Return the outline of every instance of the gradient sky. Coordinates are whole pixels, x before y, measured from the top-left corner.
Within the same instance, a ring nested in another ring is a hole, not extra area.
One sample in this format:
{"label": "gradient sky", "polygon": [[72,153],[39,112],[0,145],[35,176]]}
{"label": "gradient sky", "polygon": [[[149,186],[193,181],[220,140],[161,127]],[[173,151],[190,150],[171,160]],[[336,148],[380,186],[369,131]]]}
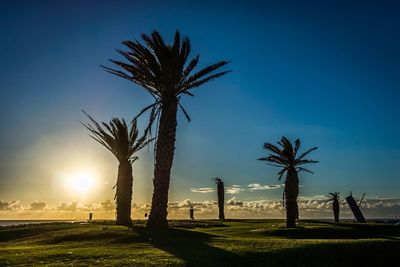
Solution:
{"label": "gradient sky", "polygon": [[[227,196],[246,201],[281,198],[282,188],[270,189],[264,185],[279,185],[275,169],[255,159],[265,155],[262,143],[277,141],[283,134],[291,139],[300,138],[305,148],[319,146],[312,158],[321,162],[309,167],[316,173],[301,175],[301,195],[310,198],[339,190],[344,196],[351,191],[358,196],[367,191],[367,197],[400,198],[400,139],[399,108],[400,90],[400,5],[389,1],[258,1],[232,1],[228,4],[199,1],[12,1],[0,1],[0,59],[1,120],[0,141],[0,201],[17,200],[26,205],[35,200],[56,206],[61,202],[98,202],[113,198],[112,186],[115,182],[117,162],[110,153],[89,138],[79,120],[85,120],[81,110],[85,110],[98,120],[108,121],[115,116],[129,119],[153,100],[140,87],[103,71],[98,65],[109,65],[108,58],[121,59],[115,51],[123,40],[139,39],[141,34],[157,29],[170,42],[176,29],[191,39],[193,56],[200,53],[200,67],[225,59],[233,60],[229,67],[234,72],[193,91],[196,97],[182,99],[192,118],[189,124],[180,113],[170,195],[171,201],[191,200],[202,201],[216,199],[215,193],[197,193],[197,188],[214,188],[211,177],[220,176],[227,186],[243,189]],[[151,148],[139,152],[140,160],[134,163],[134,202],[147,203],[151,200],[153,157]],[[78,194],[64,181],[86,170],[92,172],[97,181],[88,194]],[[259,190],[253,190],[247,185],[256,183]]]}

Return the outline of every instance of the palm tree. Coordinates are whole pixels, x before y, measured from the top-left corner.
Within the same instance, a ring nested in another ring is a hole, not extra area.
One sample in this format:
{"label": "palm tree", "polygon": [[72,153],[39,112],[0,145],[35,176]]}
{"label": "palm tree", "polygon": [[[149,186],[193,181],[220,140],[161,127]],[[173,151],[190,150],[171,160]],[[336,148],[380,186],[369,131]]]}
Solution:
{"label": "palm tree", "polygon": [[332,193],[329,193],[330,197],[329,195],[330,199],[329,200],[333,201],[333,208],[334,218],[335,222],[339,222],[339,218],[340,206],[339,202],[340,198],[340,192],[336,192]]}
{"label": "palm tree", "polygon": [[190,121],[190,117],[180,103],[182,95],[193,96],[191,90],[211,80],[224,75],[230,71],[216,71],[227,64],[227,61],[220,61],[193,73],[199,61],[199,55],[189,61],[188,60],[191,49],[190,41],[187,37],[181,38],[179,32],[175,33],[173,45],[166,44],[161,36],[156,30],[149,35],[141,34],[144,44],[134,41],[126,41],[122,42],[128,49],[127,51],[117,50],[129,63],[119,61],[109,60],[123,70],[114,69],[102,66],[107,71],[130,81],[140,86],[153,97],[154,103],[144,108],[138,115],[139,116],[150,109],[150,125],[155,121],[158,121],[157,138],[155,149],[155,161],[152,204],[147,226],[151,228],[168,228],[167,215],[168,195],[171,170],[174,158],[178,107],[182,110],[186,118]]}
{"label": "palm tree", "polygon": [[218,177],[214,177],[213,180],[217,186],[218,203],[219,215],[219,220],[225,220],[224,209],[224,185],[223,180]]}
{"label": "palm tree", "polygon": [[300,139],[295,140],[295,144],[294,147],[286,137],[282,137],[281,140],[277,142],[278,146],[268,143],[263,144],[265,149],[271,152],[267,157],[260,158],[257,160],[266,161],[268,165],[270,165],[282,168],[278,173],[279,181],[286,172],[286,178],[284,184],[284,195],[286,211],[286,227],[296,227],[296,220],[299,214],[298,209],[297,199],[299,192],[299,185],[298,172],[304,171],[313,173],[301,166],[310,163],[316,163],[319,161],[305,159],[303,158],[311,152],[317,149],[317,147],[311,148],[297,157],[300,146]]}
{"label": "palm tree", "polygon": [[119,163],[117,181],[115,186],[116,190],[115,198],[116,202],[116,224],[119,225],[130,226],[132,222],[131,217],[132,188],[133,184],[132,165],[138,158],[135,154],[137,152],[153,140],[148,138],[148,129],[146,129],[143,135],[139,139],[136,119],[131,124],[129,131],[127,125],[124,119],[113,118],[109,123],[102,122],[103,127],[89,115],[83,111],[90,120],[92,124],[86,124],[82,123],[91,133],[91,137],[111,152],[117,159]]}

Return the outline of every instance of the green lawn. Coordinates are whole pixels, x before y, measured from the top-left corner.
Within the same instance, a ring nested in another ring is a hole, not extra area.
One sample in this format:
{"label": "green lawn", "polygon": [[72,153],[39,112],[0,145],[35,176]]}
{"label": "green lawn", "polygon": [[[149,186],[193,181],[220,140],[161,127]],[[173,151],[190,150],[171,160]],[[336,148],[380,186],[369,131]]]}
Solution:
{"label": "green lawn", "polygon": [[232,220],[221,223],[217,221],[173,221],[171,230],[161,232],[149,232],[144,226],[144,222],[136,222],[132,229],[113,225],[109,222],[97,222],[88,224],[70,223],[57,223],[0,228],[0,266],[63,266],[67,265],[82,266],[90,265],[97,266],[253,266],[398,266],[400,257],[400,227],[376,224],[334,224],[315,221],[302,221],[296,229],[283,229],[284,221],[280,220]]}

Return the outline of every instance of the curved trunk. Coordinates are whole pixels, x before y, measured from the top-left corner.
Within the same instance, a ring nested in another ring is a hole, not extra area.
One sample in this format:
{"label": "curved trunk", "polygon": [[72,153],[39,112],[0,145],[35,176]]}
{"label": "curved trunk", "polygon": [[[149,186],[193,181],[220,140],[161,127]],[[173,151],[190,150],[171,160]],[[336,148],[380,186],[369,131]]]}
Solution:
{"label": "curved trunk", "polygon": [[118,175],[117,179],[115,201],[116,199],[116,224],[118,225],[131,226],[132,222],[131,217],[132,188],[133,184],[132,167],[131,163],[127,160],[120,163],[118,169]]}
{"label": "curved trunk", "polygon": [[155,158],[155,163],[153,185],[153,192],[151,209],[147,225],[148,228],[168,228],[167,214],[169,185],[170,181],[170,175],[174,157],[176,135],[177,119],[176,117],[177,113],[178,101],[175,97],[172,101],[166,101],[167,103],[163,103],[161,113],[158,130],[158,137],[156,145]]}
{"label": "curved trunk", "polygon": [[219,215],[219,220],[225,220],[224,209],[224,184],[225,183],[221,182],[217,184],[218,201]]}
{"label": "curved trunk", "polygon": [[339,213],[340,207],[339,202],[338,200],[334,200],[333,203],[333,209],[335,222],[339,222]]}
{"label": "curved trunk", "polygon": [[295,227],[296,225],[296,221],[299,217],[297,199],[299,192],[299,183],[297,171],[293,168],[292,168],[288,170],[284,189],[285,198],[286,216],[286,227],[288,228]]}

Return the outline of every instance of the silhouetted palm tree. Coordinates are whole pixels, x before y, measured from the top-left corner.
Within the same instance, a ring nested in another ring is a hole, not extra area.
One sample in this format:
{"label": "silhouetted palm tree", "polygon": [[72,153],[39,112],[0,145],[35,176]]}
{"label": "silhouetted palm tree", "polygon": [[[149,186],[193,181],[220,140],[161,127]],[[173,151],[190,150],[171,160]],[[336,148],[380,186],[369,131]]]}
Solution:
{"label": "silhouetted palm tree", "polygon": [[138,116],[150,109],[150,124],[158,120],[157,139],[155,147],[155,161],[152,204],[147,226],[153,228],[168,228],[167,215],[168,195],[170,180],[170,175],[174,157],[177,122],[177,112],[179,107],[190,122],[190,117],[180,103],[181,97],[185,95],[192,96],[191,90],[213,79],[225,75],[228,71],[215,72],[229,62],[221,61],[202,69],[196,73],[192,73],[199,61],[199,55],[189,61],[188,60],[191,49],[190,40],[186,37],[181,40],[179,32],[177,31],[172,45],[166,44],[161,36],[156,30],[149,35],[144,34],[140,35],[146,44],[142,44],[137,41],[124,41],[123,44],[128,47],[128,51],[117,50],[129,63],[112,60],[110,61],[120,67],[122,71],[102,66],[105,70],[141,86],[154,98],[154,103],[144,108]]}
{"label": "silhouetted palm tree", "polygon": [[148,138],[147,128],[142,137],[138,138],[138,132],[136,120],[132,121],[129,131],[127,125],[124,119],[113,118],[109,123],[102,122],[103,127],[85,112],[84,112],[93,124],[86,124],[82,123],[91,133],[91,137],[110,151],[116,157],[119,162],[117,181],[115,186],[116,190],[115,198],[116,202],[116,224],[121,225],[130,226],[132,222],[131,219],[131,212],[132,190],[133,183],[132,166],[133,162],[139,158],[134,154],[147,145],[152,140]]}
{"label": "silhouetted palm tree", "polygon": [[286,176],[284,188],[284,192],[286,212],[286,227],[295,227],[299,214],[298,209],[297,199],[299,192],[299,184],[298,173],[301,171],[312,172],[302,167],[302,165],[310,163],[316,163],[319,161],[305,159],[303,158],[312,151],[317,149],[317,147],[311,148],[297,157],[300,146],[300,140],[296,139],[294,147],[286,137],[282,137],[281,140],[277,142],[280,148],[270,143],[265,143],[263,148],[271,152],[267,157],[259,158],[258,160],[266,161],[270,165],[282,168],[278,173],[280,181],[282,177],[286,172]]}
{"label": "silhouetted palm tree", "polygon": [[333,201],[333,208],[334,218],[335,222],[339,222],[339,218],[340,206],[339,202],[340,198],[340,192],[335,192],[333,193],[329,193],[330,197],[329,201],[330,200]]}
{"label": "silhouetted palm tree", "polygon": [[225,220],[224,209],[224,184],[221,178],[215,177],[213,180],[217,186],[218,203],[219,213],[219,220]]}

